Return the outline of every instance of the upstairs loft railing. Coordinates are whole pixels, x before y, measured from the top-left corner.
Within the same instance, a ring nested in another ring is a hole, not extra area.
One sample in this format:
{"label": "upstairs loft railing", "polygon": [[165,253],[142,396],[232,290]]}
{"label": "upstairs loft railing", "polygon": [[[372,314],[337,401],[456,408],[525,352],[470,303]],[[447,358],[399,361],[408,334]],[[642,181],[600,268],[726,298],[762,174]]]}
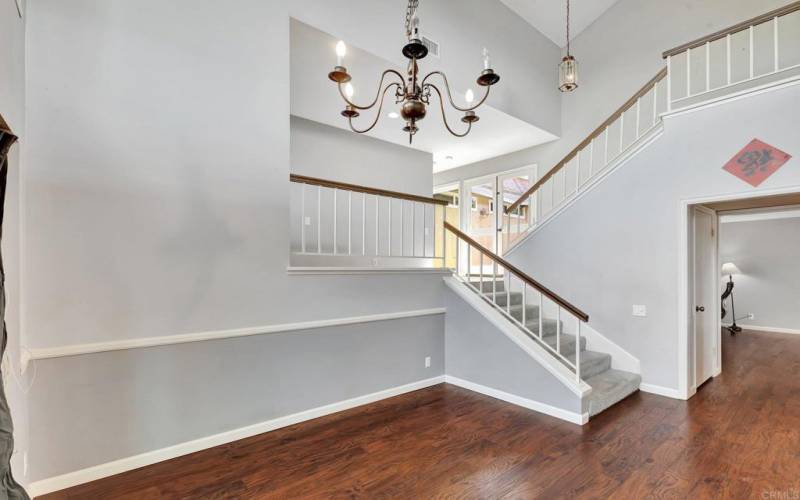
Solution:
{"label": "upstairs loft railing", "polygon": [[[720,98],[761,85],[774,84],[787,79],[800,77],[800,0],[780,8],[664,52],[667,65],[606,120],[516,200],[504,210],[501,232],[504,251],[508,250],[558,208],[585,189],[610,165],[641,144],[661,120],[661,113],[684,108]],[[511,217],[523,204],[539,208],[530,212],[535,217],[520,229],[519,217]]]}
{"label": "upstairs loft railing", "polygon": [[415,264],[410,267],[443,267],[447,244],[442,223],[446,220],[448,200],[440,199],[294,174],[290,174],[290,181],[298,185],[298,203],[294,204],[293,245],[294,254],[305,256],[348,257],[362,257],[408,263],[412,259],[425,260],[425,264]]}
{"label": "upstairs loft railing", "polygon": [[[581,381],[581,326],[589,320],[588,315],[499,256],[489,250],[450,223],[444,222],[444,228],[456,237],[456,265],[454,272],[457,277],[534,340],[550,354],[556,357],[573,372],[577,383]],[[479,257],[477,267],[472,265],[476,253]]]}
{"label": "upstairs loft railing", "polygon": [[[660,111],[666,108],[667,100],[665,95],[663,82],[667,74],[665,67],[643,86],[627,101],[552,168],[540,178],[513,203],[504,209],[502,230],[505,243],[503,248],[508,249],[523,235],[562,203],[576,194],[611,163],[626,152],[629,148],[656,126],[660,119]],[[534,211],[536,218],[525,231],[515,231],[511,215],[523,204],[540,207]]]}
{"label": "upstairs loft railing", "polygon": [[762,80],[768,83],[778,75],[785,75],[793,70],[800,69],[800,0],[666,51],[661,55],[666,59],[669,74],[668,91],[672,109],[678,108],[721,95],[735,92],[737,87],[755,80]]}

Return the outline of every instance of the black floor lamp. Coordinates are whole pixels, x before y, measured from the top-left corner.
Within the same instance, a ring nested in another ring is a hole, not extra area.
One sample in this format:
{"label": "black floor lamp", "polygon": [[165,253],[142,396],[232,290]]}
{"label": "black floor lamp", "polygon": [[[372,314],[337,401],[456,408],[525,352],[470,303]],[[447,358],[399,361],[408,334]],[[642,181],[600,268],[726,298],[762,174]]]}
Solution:
{"label": "black floor lamp", "polygon": [[[743,329],[736,324],[735,307],[733,293],[734,283],[732,277],[735,274],[740,274],[741,272],[735,264],[731,262],[723,263],[722,270],[723,275],[727,274],[729,277],[729,281],[726,285],[726,289],[721,298],[724,301],[729,295],[731,302],[731,311],[732,323],[730,326],[726,327],[732,335],[741,331]],[[723,304],[722,309],[722,316],[723,318],[727,315]]]}

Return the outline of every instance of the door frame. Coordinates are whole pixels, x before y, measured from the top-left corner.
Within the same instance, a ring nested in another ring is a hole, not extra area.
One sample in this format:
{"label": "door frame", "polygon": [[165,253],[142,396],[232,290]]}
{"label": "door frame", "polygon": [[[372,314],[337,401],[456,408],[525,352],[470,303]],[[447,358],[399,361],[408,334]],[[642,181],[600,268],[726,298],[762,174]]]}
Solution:
{"label": "door frame", "polygon": [[[800,193],[800,184],[781,188],[769,189],[761,189],[743,192],[685,198],[678,202],[679,219],[678,230],[678,271],[677,275],[678,305],[677,313],[678,325],[678,347],[677,351],[678,373],[678,389],[675,397],[682,399],[689,399],[696,393],[696,387],[692,387],[689,342],[692,323],[692,313],[689,303],[691,280],[690,258],[692,254],[690,233],[692,229],[691,222],[691,211],[693,205],[767,197],[784,194]],[[717,314],[718,322],[718,328],[721,332],[721,319]],[[719,296],[715,307],[719,310]],[[718,353],[721,355],[721,345]]]}
{"label": "door frame", "polygon": [[[692,229],[692,257],[690,261],[690,285],[692,289],[691,294],[694,300],[690,305],[690,309],[698,304],[696,285],[695,266],[696,260],[697,242],[693,240],[696,233],[694,225],[696,210],[710,216],[713,242],[711,250],[712,282],[710,286],[713,291],[713,305],[706,306],[712,309],[714,321],[712,326],[714,334],[714,364],[711,375],[711,379],[721,374],[721,344],[722,340],[720,306],[720,295],[718,291],[720,287],[719,256],[719,219],[717,211],[711,209],[703,205],[695,204],[690,207],[692,211],[691,217]],[[698,372],[698,359],[700,355],[697,349],[697,333],[696,314],[692,314],[691,319],[691,327],[690,331],[694,356],[690,390],[693,394],[702,383],[697,384]]]}

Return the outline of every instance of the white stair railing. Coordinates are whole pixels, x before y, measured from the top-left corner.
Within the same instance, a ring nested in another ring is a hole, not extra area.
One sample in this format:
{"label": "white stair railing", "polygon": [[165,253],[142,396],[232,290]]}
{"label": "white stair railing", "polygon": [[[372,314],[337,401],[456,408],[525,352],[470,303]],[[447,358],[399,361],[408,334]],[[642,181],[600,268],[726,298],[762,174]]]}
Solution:
{"label": "white stair railing", "polygon": [[423,259],[427,262],[433,262],[433,267],[444,267],[444,257],[446,253],[446,239],[442,225],[447,216],[447,200],[426,197],[299,175],[291,174],[290,181],[298,185],[299,191],[295,192],[298,202],[295,206],[296,227],[294,231],[293,255],[308,256],[345,257],[390,258],[407,262],[412,259]]}
{"label": "white stair railing", "polygon": [[[504,253],[508,251],[561,207],[587,188],[612,164],[639,145],[660,122],[662,113],[702,104],[763,85],[771,85],[800,77],[800,0],[663,53],[667,65],[623,105],[504,211],[501,229]],[[520,229],[519,218],[524,206],[539,208],[528,212],[536,215]]]}
{"label": "white stair railing", "polygon": [[792,70],[800,70],[800,2],[793,3],[664,52],[669,70],[668,91],[670,109],[677,109],[733,93],[753,82],[759,80],[772,83],[780,74],[790,74]]}
{"label": "white stair railing", "polygon": [[581,353],[582,325],[588,321],[588,315],[536,281],[446,221],[443,226],[456,237],[456,259],[455,276],[479,295],[549,353],[574,372],[576,383],[581,383]]}

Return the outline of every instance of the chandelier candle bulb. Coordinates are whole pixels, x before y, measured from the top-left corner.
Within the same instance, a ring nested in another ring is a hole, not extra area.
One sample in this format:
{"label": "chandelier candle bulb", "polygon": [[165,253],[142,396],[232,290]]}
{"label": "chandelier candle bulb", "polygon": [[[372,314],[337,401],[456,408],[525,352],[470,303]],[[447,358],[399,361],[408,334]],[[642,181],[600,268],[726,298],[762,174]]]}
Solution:
{"label": "chandelier candle bulb", "polygon": [[345,95],[346,95],[348,99],[353,97],[354,93],[354,88],[351,83],[348,82],[345,86]]}
{"label": "chandelier candle bulb", "polygon": [[474,94],[472,90],[473,89],[468,89],[465,94],[465,99],[467,103],[467,104],[471,104],[474,100]]}
{"label": "chandelier candle bulb", "polygon": [[487,48],[483,48],[483,58],[484,70],[486,70],[490,69],[490,58],[489,51]]}
{"label": "chandelier candle bulb", "polygon": [[341,40],[339,40],[336,45],[337,65],[339,67],[343,66],[343,59],[346,54],[346,47],[345,43]]}

